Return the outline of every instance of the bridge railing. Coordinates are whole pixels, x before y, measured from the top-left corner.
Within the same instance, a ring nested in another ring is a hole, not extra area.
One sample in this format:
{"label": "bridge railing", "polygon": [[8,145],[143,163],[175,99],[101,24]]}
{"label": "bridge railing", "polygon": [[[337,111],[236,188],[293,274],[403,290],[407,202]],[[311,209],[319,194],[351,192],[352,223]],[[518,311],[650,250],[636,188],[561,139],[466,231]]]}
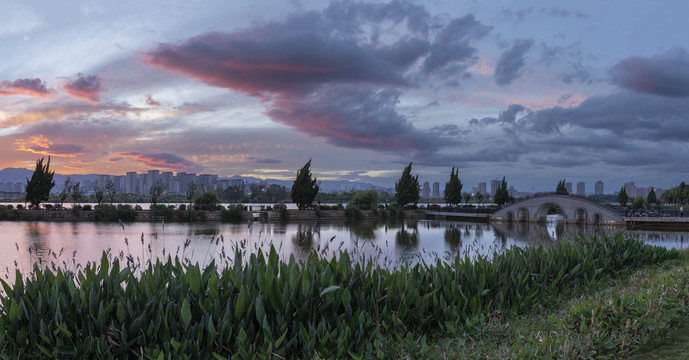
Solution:
{"label": "bridge railing", "polygon": [[429,207],[425,210],[430,211],[437,212],[460,213],[483,214],[491,214],[500,209],[496,207],[469,207],[457,206],[455,207],[445,206],[442,207]]}
{"label": "bridge railing", "polygon": [[558,196],[574,198],[594,204],[600,206],[604,207],[609,210],[616,213],[623,217],[624,212],[617,208],[609,204],[599,202],[591,199],[587,197],[578,195],[570,194],[563,194],[555,192],[538,192],[533,195],[517,199],[513,202],[508,205],[512,205],[535,198],[544,197],[554,196]]}

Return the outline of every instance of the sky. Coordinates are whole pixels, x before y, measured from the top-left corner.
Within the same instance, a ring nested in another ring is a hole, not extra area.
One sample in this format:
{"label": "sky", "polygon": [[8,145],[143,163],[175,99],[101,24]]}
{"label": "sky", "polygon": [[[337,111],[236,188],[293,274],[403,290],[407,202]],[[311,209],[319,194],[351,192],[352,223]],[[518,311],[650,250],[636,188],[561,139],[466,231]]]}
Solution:
{"label": "sky", "polygon": [[605,193],[613,193],[625,182],[634,181],[636,185],[669,188],[689,179],[689,38],[686,34],[687,1],[628,0],[588,1],[331,1],[288,0],[80,1],[0,1],[0,55],[0,167],[34,168],[36,159],[51,156],[51,168],[62,174],[113,174],[154,169],[289,180],[311,158],[311,171],[320,180],[352,180],[392,187],[410,161],[420,181],[447,183],[452,167],[457,167],[465,189],[503,177],[520,191],[554,191],[557,181],[585,182],[589,192],[598,179],[605,183]]}

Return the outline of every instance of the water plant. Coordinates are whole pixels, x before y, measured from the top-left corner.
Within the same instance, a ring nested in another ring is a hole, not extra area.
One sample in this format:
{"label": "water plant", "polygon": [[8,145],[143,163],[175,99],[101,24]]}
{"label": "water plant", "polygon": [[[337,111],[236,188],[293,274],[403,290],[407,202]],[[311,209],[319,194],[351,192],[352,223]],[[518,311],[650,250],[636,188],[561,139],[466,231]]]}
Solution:
{"label": "water plant", "polygon": [[13,286],[0,279],[5,294],[1,296],[0,323],[0,346],[9,357],[41,355],[62,358],[109,358],[113,357],[178,358],[386,358],[415,357],[427,350],[426,339],[418,334],[442,331],[451,334],[478,326],[497,311],[519,314],[531,309],[534,304],[547,304],[556,297],[575,293],[605,279],[620,277],[641,266],[677,257],[678,251],[645,245],[639,241],[624,236],[576,237],[573,241],[557,243],[550,247],[512,248],[489,258],[456,257],[453,261],[404,265],[392,271],[369,260],[354,261],[349,253],[342,251],[331,259],[312,251],[303,262],[279,259],[275,248],[246,255],[244,247],[236,246],[232,265],[219,267],[214,260],[204,267],[168,257],[166,261],[156,260],[135,272],[127,255],[127,267],[103,254],[100,262],[71,271],[36,268],[28,279],[17,271]]}

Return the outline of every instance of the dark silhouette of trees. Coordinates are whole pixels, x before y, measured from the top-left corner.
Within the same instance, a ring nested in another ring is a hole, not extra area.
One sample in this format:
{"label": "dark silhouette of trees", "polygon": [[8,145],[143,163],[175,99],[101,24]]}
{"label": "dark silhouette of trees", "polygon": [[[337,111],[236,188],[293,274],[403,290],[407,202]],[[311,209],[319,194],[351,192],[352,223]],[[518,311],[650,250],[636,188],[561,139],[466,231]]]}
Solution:
{"label": "dark silhouette of trees", "polygon": [[561,195],[568,195],[568,192],[566,186],[566,179],[562,179],[562,180],[558,182],[556,189],[556,194]]}
{"label": "dark silhouette of trees", "polygon": [[498,205],[501,205],[506,203],[510,201],[510,197],[507,188],[507,184],[505,178],[506,177],[503,177],[502,182],[500,188],[497,189],[494,198],[494,203]]}
{"label": "dark silhouette of trees", "polygon": [[291,199],[296,204],[299,209],[305,209],[311,206],[319,191],[319,186],[316,178],[312,178],[310,170],[311,158],[297,173],[297,175],[291,190]]}
{"label": "dark silhouette of trees", "polygon": [[419,200],[419,195],[420,191],[418,179],[418,175],[414,176],[411,175],[412,163],[411,163],[405,168],[401,177],[395,184],[395,194],[396,202],[402,207],[408,204],[417,204]]}
{"label": "dark silhouette of trees", "polygon": [[651,190],[648,195],[646,200],[649,205],[655,205],[657,200],[655,189],[651,189]]}
{"label": "dark silhouette of trees", "polygon": [[32,204],[33,208],[38,209],[41,202],[48,200],[50,191],[55,185],[53,178],[54,174],[54,171],[51,172],[49,168],[50,162],[50,156],[47,163],[43,165],[44,157],[36,161],[36,168],[30,180],[27,177],[26,194],[25,200]]}
{"label": "dark silhouette of trees", "polygon": [[618,201],[621,206],[626,206],[627,202],[628,202],[629,198],[626,192],[626,190],[624,186],[622,186],[618,194]]}
{"label": "dark silhouette of trees", "polygon": [[450,176],[450,180],[445,184],[444,198],[446,203],[451,206],[455,206],[462,202],[462,184],[458,177],[458,168],[456,171],[453,166]]}

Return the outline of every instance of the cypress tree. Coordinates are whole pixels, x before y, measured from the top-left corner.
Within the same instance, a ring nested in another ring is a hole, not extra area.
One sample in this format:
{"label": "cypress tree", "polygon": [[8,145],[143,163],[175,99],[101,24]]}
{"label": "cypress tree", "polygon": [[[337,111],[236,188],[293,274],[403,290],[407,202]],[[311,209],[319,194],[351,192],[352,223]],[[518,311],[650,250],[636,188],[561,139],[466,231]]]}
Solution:
{"label": "cypress tree", "polygon": [[26,201],[32,204],[35,209],[39,208],[41,202],[48,200],[50,191],[55,185],[53,178],[54,174],[54,171],[51,172],[49,168],[50,162],[50,155],[47,164],[43,165],[44,157],[36,161],[36,167],[31,179],[27,178],[26,193]]}
{"label": "cypress tree", "polygon": [[405,168],[401,177],[395,184],[395,197],[398,204],[403,207],[409,203],[416,205],[420,198],[419,194],[420,192],[418,179],[418,175],[412,176],[411,174],[412,162]]}
{"label": "cypress tree", "polygon": [[451,171],[450,180],[446,183],[445,188],[444,198],[446,203],[451,206],[454,206],[462,202],[462,194],[461,192],[463,186],[458,177],[458,168],[457,170],[453,167]]}
{"label": "cypress tree", "polygon": [[291,190],[291,199],[296,204],[299,209],[305,209],[311,206],[319,191],[319,186],[316,178],[311,178],[310,166],[311,164],[311,158],[297,173],[297,175]]}
{"label": "cypress tree", "polygon": [[626,192],[626,190],[624,186],[622,186],[618,194],[618,201],[621,206],[626,206],[627,202],[629,198]]}
{"label": "cypress tree", "polygon": [[501,205],[508,202],[510,200],[506,182],[505,177],[503,177],[501,185],[501,187],[497,189],[495,195],[494,199],[494,203],[498,205]]}

